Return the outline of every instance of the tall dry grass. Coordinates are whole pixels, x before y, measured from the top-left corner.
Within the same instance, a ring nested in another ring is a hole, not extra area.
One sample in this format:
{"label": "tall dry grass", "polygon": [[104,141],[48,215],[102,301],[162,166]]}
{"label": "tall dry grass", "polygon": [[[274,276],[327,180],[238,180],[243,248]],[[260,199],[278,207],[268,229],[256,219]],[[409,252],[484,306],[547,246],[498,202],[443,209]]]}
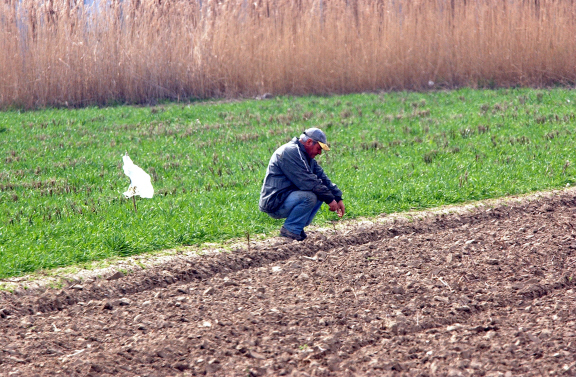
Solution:
{"label": "tall dry grass", "polygon": [[0,4],[0,108],[13,106],[28,108],[56,105],[78,106],[116,102],[144,103],[163,98],[180,99],[192,97],[249,96],[270,92],[276,94],[314,94],[427,88],[429,80],[446,87],[471,86],[540,86],[576,82],[576,4],[569,0],[425,0],[228,0],[224,1],[204,0],[100,0],[100,6],[86,6],[76,0],[3,0]]}

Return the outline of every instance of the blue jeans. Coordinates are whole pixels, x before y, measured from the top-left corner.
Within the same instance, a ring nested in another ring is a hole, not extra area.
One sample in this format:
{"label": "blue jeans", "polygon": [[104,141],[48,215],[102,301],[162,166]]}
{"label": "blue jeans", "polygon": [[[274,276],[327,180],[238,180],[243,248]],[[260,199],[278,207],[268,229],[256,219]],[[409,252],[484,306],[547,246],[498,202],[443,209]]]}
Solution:
{"label": "blue jeans", "polygon": [[300,235],[304,228],[310,224],[320,208],[323,202],[318,200],[316,194],[310,191],[293,191],[287,198],[277,211],[269,215],[276,219],[286,218],[284,225],[284,228],[295,234]]}

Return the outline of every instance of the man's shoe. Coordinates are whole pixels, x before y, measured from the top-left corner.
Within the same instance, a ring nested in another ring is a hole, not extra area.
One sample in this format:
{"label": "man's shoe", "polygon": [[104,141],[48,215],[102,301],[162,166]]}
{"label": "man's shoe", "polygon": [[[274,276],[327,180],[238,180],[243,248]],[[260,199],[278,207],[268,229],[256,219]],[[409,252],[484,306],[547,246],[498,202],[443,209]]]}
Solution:
{"label": "man's shoe", "polygon": [[282,227],[280,231],[280,236],[288,238],[294,240],[301,241],[306,237],[302,237],[302,235],[300,235],[293,233],[286,229],[287,228]]}
{"label": "man's shoe", "polygon": [[300,234],[300,236],[302,237],[302,241],[303,240],[307,238],[307,235],[304,231],[303,229]]}

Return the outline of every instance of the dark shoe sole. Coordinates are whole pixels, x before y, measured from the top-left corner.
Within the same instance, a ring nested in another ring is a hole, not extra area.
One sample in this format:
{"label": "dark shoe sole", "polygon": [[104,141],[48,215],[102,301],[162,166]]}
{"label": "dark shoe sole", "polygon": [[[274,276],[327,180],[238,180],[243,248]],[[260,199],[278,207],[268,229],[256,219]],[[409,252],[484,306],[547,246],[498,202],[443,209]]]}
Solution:
{"label": "dark shoe sole", "polygon": [[302,235],[298,235],[293,233],[282,227],[280,231],[280,236],[283,237],[298,241],[301,241],[305,239],[307,237],[302,237]]}

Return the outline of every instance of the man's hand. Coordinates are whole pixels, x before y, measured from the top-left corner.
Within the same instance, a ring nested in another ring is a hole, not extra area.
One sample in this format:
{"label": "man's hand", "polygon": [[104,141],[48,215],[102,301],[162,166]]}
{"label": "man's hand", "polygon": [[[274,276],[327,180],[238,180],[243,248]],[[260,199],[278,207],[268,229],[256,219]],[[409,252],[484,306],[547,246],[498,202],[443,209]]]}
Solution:
{"label": "man's hand", "polygon": [[337,204],[338,206],[337,213],[339,217],[343,217],[345,213],[345,208],[344,204],[342,200],[340,200]]}
{"label": "man's hand", "polygon": [[342,218],[345,213],[345,207],[343,201],[341,200],[338,202],[337,203],[334,199],[329,205],[329,210],[333,212],[337,212],[338,216]]}

